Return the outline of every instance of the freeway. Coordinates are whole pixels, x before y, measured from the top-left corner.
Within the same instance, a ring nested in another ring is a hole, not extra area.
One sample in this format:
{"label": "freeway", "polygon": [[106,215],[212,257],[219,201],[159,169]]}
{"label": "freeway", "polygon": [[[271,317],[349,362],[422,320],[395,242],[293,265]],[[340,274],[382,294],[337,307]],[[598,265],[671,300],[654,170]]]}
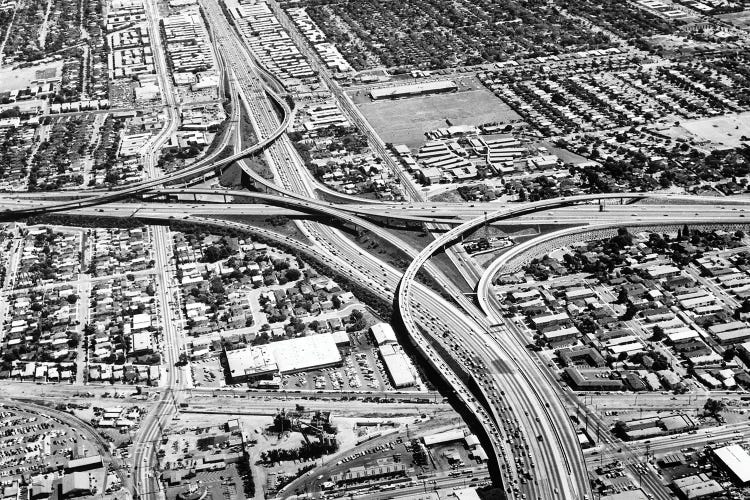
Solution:
{"label": "freeway", "polygon": [[[469,204],[430,202],[390,203],[332,203],[301,195],[282,189],[277,189],[275,194],[219,189],[191,188],[167,188],[158,190],[158,195],[182,198],[183,203],[142,202],[138,203],[118,203],[108,202],[108,207],[138,211],[160,210],[178,212],[187,208],[194,213],[214,214],[223,212],[227,213],[257,215],[276,215],[275,210],[286,215],[296,215],[308,213],[317,207],[327,207],[361,217],[390,221],[409,221],[423,223],[460,224],[466,221],[503,208],[507,205],[493,203],[479,204]],[[715,217],[724,217],[729,212],[736,212],[741,219],[750,211],[750,199],[713,199],[711,205],[704,204],[705,200],[694,200],[655,194],[627,193],[624,198],[646,198],[652,203],[646,204],[605,205],[603,211],[598,203],[602,195],[567,206],[553,207],[542,213],[533,212],[513,219],[494,221],[492,225],[517,225],[518,219],[533,224],[569,224],[588,223],[592,221],[655,220],[655,215],[672,218],[689,214],[697,220],[709,222]],[[29,210],[54,209],[57,202],[49,199],[17,196],[0,201],[0,208],[9,212],[18,212],[22,215]],[[233,203],[227,206],[227,202],[251,198],[255,203]],[[531,204],[515,204],[519,208]]]}
{"label": "freeway", "polygon": [[[497,353],[487,352],[487,359],[495,359]],[[556,203],[565,204],[570,203],[570,201],[562,199],[564,200],[556,200]],[[517,210],[526,212],[531,213],[528,209],[528,207],[521,207]],[[329,209],[332,215],[341,215],[335,213],[333,209]],[[373,227],[372,230],[377,231],[380,229],[376,227]],[[545,207],[537,208],[538,209],[542,209]],[[384,286],[386,283],[384,280]],[[461,331],[459,329],[455,331]],[[587,200],[582,200],[585,201]],[[361,251],[360,254],[361,256]],[[477,411],[479,410],[474,410]],[[533,428],[533,423],[532,426]]]}
{"label": "freeway", "polygon": [[[348,261],[348,264],[353,264],[354,262],[355,261],[350,261],[352,260]],[[288,244],[288,241],[287,242]]]}
{"label": "freeway", "polygon": [[[581,235],[585,232],[598,229],[606,229],[623,224],[610,222],[591,226],[565,229],[537,237],[527,241],[500,256],[489,265],[477,285],[477,300],[482,311],[495,322],[504,332],[507,338],[513,339],[522,350],[526,341],[519,329],[503,315],[499,302],[492,288],[493,278],[513,260],[526,253],[542,247],[544,243],[561,237]],[[608,428],[590,406],[581,408],[589,422],[603,441],[602,459],[606,453],[608,458],[616,457],[630,466],[640,463],[641,455],[632,446],[613,439]],[[644,473],[638,472],[639,482],[645,490],[658,499],[668,499],[669,495],[662,482],[653,470],[649,469]],[[561,388],[558,394],[571,406],[580,407],[580,402],[572,392]],[[548,369],[544,363],[540,361],[539,366],[549,384],[556,385],[555,375]],[[745,220],[729,211],[721,221],[741,223]],[[674,220],[673,224],[695,223],[695,217],[680,220]],[[638,225],[638,222],[630,222],[625,225]],[[664,223],[661,219],[657,218],[657,223]],[[664,395],[658,395],[664,400]]]}
{"label": "freeway", "polygon": [[[506,342],[515,344],[518,351],[524,350],[525,340],[522,334],[517,327],[505,318],[498,306],[496,297],[488,284],[497,273],[504,268],[511,259],[540,245],[540,240],[548,240],[556,238],[563,234],[576,234],[590,228],[576,228],[558,231],[529,240],[502,255],[490,264],[482,276],[477,286],[477,298],[480,308],[494,323]],[[538,370],[537,380],[546,386],[551,387],[558,386],[559,390],[555,396],[562,408],[564,399],[570,406],[579,406],[578,402],[573,394],[560,388],[553,373],[548,370],[544,363],[536,359]],[[597,431],[596,435],[603,436],[604,442],[617,449],[622,449],[622,445],[617,446],[608,430],[596,415],[589,415],[588,408],[583,408],[588,420]],[[668,494],[653,475],[647,474],[646,480],[641,480],[640,484],[656,498],[663,499],[669,498]],[[630,450],[626,449],[627,458],[635,458]],[[532,356],[527,350],[527,356]]]}
{"label": "freeway", "polygon": [[[514,361],[518,369],[517,375],[510,385],[518,398],[523,394],[535,394],[536,401],[531,400],[533,418],[539,424],[543,415],[551,430],[546,435],[556,437],[543,441],[540,452],[549,457],[559,458],[546,465],[556,468],[545,476],[552,481],[552,486],[543,493],[552,497],[562,494],[566,498],[580,498],[590,493],[587,477],[585,462],[566,412],[559,398],[547,391],[550,386],[544,373],[532,359],[527,351],[509,336],[492,333],[486,312],[480,317],[474,313],[472,304],[468,304],[465,297],[458,295],[456,299],[467,313],[474,315],[478,324],[477,333],[484,332],[493,342],[483,341],[489,352],[483,358],[484,370],[495,359],[502,358],[502,353]],[[422,251],[405,272],[399,290],[398,303],[404,324],[412,336],[419,335],[411,300],[415,276],[433,254],[457,240],[464,234],[474,230],[487,222],[510,219],[522,215],[559,206],[564,206],[595,199],[596,195],[581,195],[531,203],[521,207],[499,210],[484,217],[479,217],[463,224],[438,237]],[[535,426],[532,419],[518,415],[528,436],[535,436]],[[475,352],[482,352],[482,348],[469,336],[463,338],[475,346]],[[493,412],[497,411],[498,402],[494,401],[490,406]],[[485,381],[489,386],[498,385],[499,380]],[[501,418],[496,413],[495,420]]]}
{"label": "freeway", "polygon": [[[482,318],[475,317],[481,326],[477,331],[488,333],[490,338],[495,341],[492,345],[493,349],[483,361],[483,369],[487,370],[487,362],[500,358],[503,351],[517,364],[520,377],[512,386],[516,387],[517,395],[521,394],[524,390],[536,395],[540,405],[535,405],[533,414],[539,423],[539,415],[544,415],[551,425],[555,439],[545,441],[545,455],[560,457],[555,463],[558,470],[546,476],[555,481],[554,496],[563,490],[565,498],[574,498],[589,494],[585,463],[562,402],[554,393],[549,394],[549,378],[533,360],[521,344],[510,335],[501,335],[491,332],[486,308]],[[459,239],[464,234],[474,230],[487,222],[506,220],[555,207],[563,207],[582,202],[597,199],[597,195],[581,195],[531,203],[520,207],[503,209],[465,223],[440,236],[424,249],[405,272],[399,290],[398,302],[405,325],[413,337],[419,332],[410,300],[415,276],[433,254]],[[466,298],[460,294],[454,296],[468,314],[472,314],[472,304],[466,304]],[[528,433],[532,435],[534,425],[527,419],[521,418]],[[476,347],[472,336],[462,337]],[[742,215],[733,218],[742,222]],[[491,405],[493,412],[497,401]],[[485,347],[491,347],[485,339]],[[475,352],[482,352],[480,347]],[[498,381],[491,381],[490,386]]]}
{"label": "freeway", "polygon": [[[317,252],[321,256],[349,268],[349,275],[357,280],[370,285],[372,289],[380,292],[385,297],[392,296],[392,292],[398,281],[400,274],[397,270],[381,262],[374,256],[364,253],[336,230],[322,224],[303,222],[298,225],[309,239],[317,245]],[[306,168],[295,155],[287,139],[283,137],[265,152],[266,160],[275,173],[277,181],[288,191],[292,191],[298,196],[312,197],[313,191]],[[450,369],[426,339],[419,336],[416,339],[429,362],[435,366],[474,414],[479,415],[481,420],[489,427],[493,426],[480,404],[476,403],[463,383]],[[218,31],[228,33],[223,39],[227,44],[225,52],[242,51],[232,39],[231,32],[214,1],[204,0],[202,4],[213,25]],[[256,124],[262,129],[273,125],[274,116],[265,109],[262,102],[255,103],[254,116],[261,120]],[[415,287],[422,303],[437,306],[445,306],[444,301],[436,294],[423,287]],[[461,325],[464,321],[463,316],[448,308],[448,315],[442,315],[446,319]],[[331,209],[324,209],[336,217],[342,217],[342,212]],[[382,233],[382,228],[368,223],[372,230]],[[396,241],[393,235],[385,234],[388,241]],[[409,245],[403,244],[404,250],[414,253]],[[236,59],[251,60],[247,57],[235,57]],[[356,223],[364,227],[364,220]],[[350,221],[354,218],[348,215]]]}
{"label": "freeway", "polygon": [[[405,323],[413,340],[428,360],[456,390],[458,396],[486,427],[495,452],[503,466],[501,473],[507,486],[515,492],[522,490],[540,497],[582,498],[588,490],[587,477],[580,467],[582,460],[575,436],[571,436],[566,414],[538,369],[523,350],[491,330],[488,319],[481,316],[449,280],[427,261],[432,254],[485,222],[481,215],[440,237],[425,252],[419,253],[380,227],[357,218],[378,209],[360,208],[354,214],[314,201],[315,188],[284,132],[290,114],[287,107],[281,124],[266,99],[276,100],[282,108],[286,105],[260,83],[262,69],[253,64],[246,47],[241,46],[215,0],[202,0],[201,4],[214,30],[214,41],[226,56],[237,84],[240,99],[250,112],[250,118],[263,140],[253,148],[244,149],[229,159],[216,163],[204,162],[173,177],[156,178],[111,194],[14,211],[22,215],[69,209],[109,202],[125,196],[155,189],[167,182],[187,178],[240,159],[250,151],[262,151],[276,178],[272,190],[306,204],[308,209],[355,223],[399,245],[415,259],[400,284],[399,303]],[[313,222],[299,222],[300,229],[311,239],[316,257],[391,298],[401,275],[397,270],[364,253],[335,229]],[[649,195],[603,195],[555,200],[492,213],[491,220],[509,220],[559,205],[564,206],[605,198],[643,198]],[[181,390],[173,371],[167,381],[169,386],[143,431],[142,443],[152,442],[175,402],[173,389]],[[440,345],[466,372],[478,367],[488,371],[478,376],[480,397],[492,404],[478,402],[463,380],[456,375],[433,345]],[[463,312],[413,280],[422,267],[435,278],[439,285],[454,296]],[[538,470],[529,486],[517,488],[524,465],[513,462],[522,447],[527,449]],[[428,324],[430,334],[446,330],[453,334],[431,339],[419,328]],[[154,449],[144,446],[138,457],[147,461]],[[179,343],[172,333],[164,333],[172,347]],[[167,363],[174,362],[177,350],[168,349]],[[146,467],[140,467],[141,484],[147,482]],[[158,250],[162,267],[167,250]],[[511,418],[520,421],[520,425],[510,423]],[[232,223],[213,221],[228,227]],[[189,213],[186,218],[197,219]]]}
{"label": "freeway", "polygon": [[[490,356],[494,356],[494,354],[490,354]],[[386,283],[384,280],[384,284]],[[459,331],[461,330],[457,330],[455,331]],[[565,201],[562,202],[565,203]],[[361,256],[361,253],[360,254]]]}
{"label": "freeway", "polygon": [[[233,130],[228,127],[217,148],[213,153],[189,166],[167,175],[155,176],[120,189],[97,193],[71,200],[58,201],[42,206],[35,206],[10,210],[9,214],[23,217],[78,208],[103,204],[157,188],[163,185],[182,181],[206,174],[230,165],[237,161],[262,151],[283,136],[291,118],[291,110],[285,102],[265,86],[253,94],[253,99],[259,99],[259,93],[269,97],[284,112],[284,118],[274,130],[264,130],[263,139],[251,146],[225,158],[217,159],[232,138]],[[151,142],[149,146],[150,151],[145,156],[145,160],[155,163],[157,150],[168,137],[167,132],[175,126],[170,121],[170,125],[162,130]],[[246,105],[248,97],[241,88],[238,96]],[[169,120],[176,118],[176,114],[169,114]],[[234,105],[235,113],[239,113],[239,107]]]}
{"label": "freeway", "polygon": [[750,224],[742,214],[721,210],[716,211],[706,210],[709,216],[704,219],[699,213],[691,214],[683,211],[669,212],[665,219],[665,215],[634,220],[627,218],[600,223],[564,229],[552,232],[530,239],[506,252],[490,263],[484,272],[476,288],[478,305],[487,316],[498,315],[498,309],[495,296],[492,292],[492,284],[496,275],[512,261],[540,247],[543,243],[568,236],[582,236],[585,232],[609,229],[619,227],[635,227],[659,224],[668,224],[675,225],[702,223]]}

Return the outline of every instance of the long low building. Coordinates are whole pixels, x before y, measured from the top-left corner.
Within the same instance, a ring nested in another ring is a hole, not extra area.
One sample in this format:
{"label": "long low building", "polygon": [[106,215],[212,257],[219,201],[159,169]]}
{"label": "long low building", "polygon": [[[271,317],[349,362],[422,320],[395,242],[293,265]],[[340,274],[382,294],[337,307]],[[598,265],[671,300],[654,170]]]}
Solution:
{"label": "long low building", "polygon": [[439,444],[462,440],[464,440],[466,434],[463,428],[458,428],[442,432],[425,436],[423,437],[423,441],[426,446],[431,446]]}
{"label": "long low building", "polygon": [[715,334],[716,336],[722,344],[739,343],[744,341],[750,338],[750,328],[741,328],[741,329],[725,331],[721,332]]}
{"label": "long low building", "polygon": [[373,100],[388,99],[393,99],[423,95],[435,93],[448,92],[456,91],[458,88],[455,82],[451,81],[437,81],[424,83],[374,89],[370,91],[370,95]]}
{"label": "long low building", "polygon": [[302,337],[241,349],[225,352],[231,380],[236,383],[248,380],[254,377],[278,373],[285,374],[324,368],[339,365],[342,361],[334,336],[329,333]]}

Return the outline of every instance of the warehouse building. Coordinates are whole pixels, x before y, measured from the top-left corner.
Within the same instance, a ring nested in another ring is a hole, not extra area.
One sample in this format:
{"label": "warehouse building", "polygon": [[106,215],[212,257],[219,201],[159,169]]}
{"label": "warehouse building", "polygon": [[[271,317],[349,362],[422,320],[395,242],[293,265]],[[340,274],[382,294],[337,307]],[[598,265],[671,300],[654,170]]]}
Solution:
{"label": "warehouse building", "polygon": [[226,352],[226,359],[229,370],[231,383],[243,382],[255,377],[279,373],[286,374],[309,370],[315,370],[340,365],[342,360],[333,335],[326,333],[280,341],[260,346],[255,346]]}
{"label": "warehouse building", "polygon": [[744,485],[750,483],[750,456],[742,446],[737,444],[715,449],[714,453],[719,462],[723,465],[738,482]]}
{"label": "warehouse building", "polygon": [[725,491],[716,480],[710,478],[705,474],[698,474],[676,479],[673,482],[676,489],[681,493],[683,497],[689,500],[712,497]]}
{"label": "warehouse building", "polygon": [[391,382],[395,388],[400,388],[413,386],[417,383],[412,370],[412,366],[410,360],[399,345],[394,343],[388,343],[380,346],[379,351],[390,378]]}
{"label": "warehouse building", "polygon": [[422,438],[425,445],[427,446],[431,446],[448,443],[465,439],[466,434],[463,428],[459,428],[425,436]]}
{"label": "warehouse building", "polygon": [[457,91],[458,87],[454,81],[437,81],[432,82],[374,89],[370,91],[370,95],[373,100],[394,99],[424,95],[437,93],[452,92]]}

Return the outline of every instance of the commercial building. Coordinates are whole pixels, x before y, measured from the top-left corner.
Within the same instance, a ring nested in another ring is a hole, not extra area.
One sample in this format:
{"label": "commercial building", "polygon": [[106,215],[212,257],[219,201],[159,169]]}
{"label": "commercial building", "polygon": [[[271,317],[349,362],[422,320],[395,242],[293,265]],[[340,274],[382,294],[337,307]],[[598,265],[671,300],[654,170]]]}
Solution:
{"label": "commercial building", "polygon": [[401,388],[415,385],[416,381],[412,371],[411,363],[408,358],[399,345],[392,343],[388,343],[380,346],[379,351],[394,388]]}
{"label": "commercial building", "polygon": [[278,367],[269,345],[266,345],[235,350],[226,352],[226,356],[230,377],[233,382],[241,382],[254,377],[261,376],[278,372]]}
{"label": "commercial building", "polygon": [[60,488],[60,498],[71,498],[83,496],[88,496],[94,494],[97,490],[97,484],[95,476],[88,472],[76,472],[63,476]]}
{"label": "commercial building", "polygon": [[454,497],[458,500],[479,500],[480,498],[475,488],[470,487],[466,488],[455,489],[449,497],[449,498]]}
{"label": "commercial building", "polygon": [[150,332],[146,331],[132,333],[131,342],[131,354],[136,355],[149,354],[154,351],[152,341],[152,337]]}
{"label": "commercial building", "polygon": [[381,322],[374,325],[370,328],[370,332],[374,340],[376,345],[380,346],[384,344],[397,342],[396,336],[394,331],[390,324]]}
{"label": "commercial building", "polygon": [[275,342],[269,344],[230,351],[225,352],[231,380],[236,383],[248,380],[254,377],[277,373],[285,374],[318,369],[339,365],[342,360],[333,335],[329,333],[325,333]]}
{"label": "commercial building", "polygon": [[566,367],[564,370],[564,374],[570,386],[576,390],[589,391],[593,390],[606,391],[616,391],[625,389],[623,382],[621,380],[611,379],[603,379],[599,378],[593,379],[586,379],[576,367]]}
{"label": "commercial building", "polygon": [[533,324],[537,329],[548,328],[551,326],[555,326],[570,321],[570,318],[567,313],[561,311],[561,313],[542,315],[534,317],[531,320]]}
{"label": "commercial building", "polygon": [[719,462],[743,485],[750,483],[750,456],[742,446],[737,444],[715,449],[714,453]]}

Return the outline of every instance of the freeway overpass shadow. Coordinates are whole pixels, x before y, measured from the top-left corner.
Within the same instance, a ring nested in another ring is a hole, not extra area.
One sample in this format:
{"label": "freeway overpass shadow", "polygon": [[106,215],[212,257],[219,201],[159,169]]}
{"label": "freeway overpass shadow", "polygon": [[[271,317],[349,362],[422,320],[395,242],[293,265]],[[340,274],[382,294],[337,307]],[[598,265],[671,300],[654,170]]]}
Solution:
{"label": "freeway overpass shadow", "polygon": [[[397,298],[394,299],[392,323],[397,337],[407,354],[419,360],[418,369],[423,380],[434,388],[443,396],[466,423],[471,431],[479,438],[482,446],[488,453],[488,467],[494,487],[491,498],[507,499],[504,489],[513,485],[502,485],[499,462],[492,449],[488,431],[476,417],[463,403],[458,397],[456,391],[445,381],[440,373],[411,341],[399,312]],[[423,334],[429,341],[431,345],[441,357],[484,407],[488,409],[488,402],[482,395],[472,373],[467,372],[458,363],[454,362],[448,353],[433,336],[428,333],[418,325]]]}

